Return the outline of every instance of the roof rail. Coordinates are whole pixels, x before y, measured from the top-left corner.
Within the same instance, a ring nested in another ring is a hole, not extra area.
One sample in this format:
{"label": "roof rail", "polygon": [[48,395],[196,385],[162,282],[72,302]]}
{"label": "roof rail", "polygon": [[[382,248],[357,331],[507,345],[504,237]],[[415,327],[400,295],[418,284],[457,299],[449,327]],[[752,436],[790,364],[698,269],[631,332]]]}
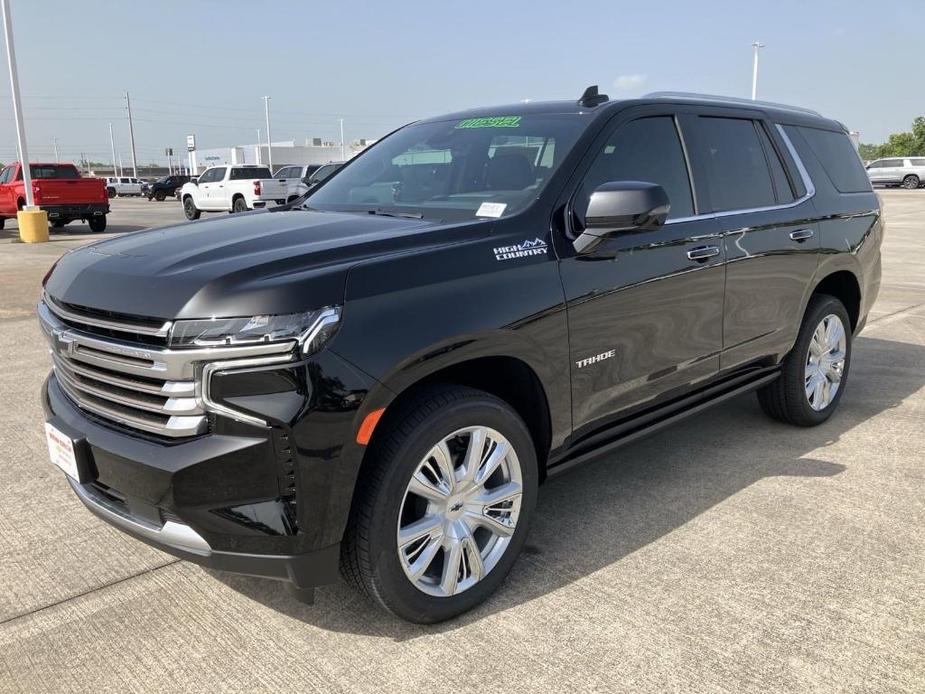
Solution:
{"label": "roof rail", "polygon": [[695,93],[668,91],[660,91],[645,94],[643,98],[671,99],[678,98],[689,100],[715,102],[732,105],[769,107],[777,109],[823,117],[819,112],[811,109],[772,102],[749,99],[745,98]]}

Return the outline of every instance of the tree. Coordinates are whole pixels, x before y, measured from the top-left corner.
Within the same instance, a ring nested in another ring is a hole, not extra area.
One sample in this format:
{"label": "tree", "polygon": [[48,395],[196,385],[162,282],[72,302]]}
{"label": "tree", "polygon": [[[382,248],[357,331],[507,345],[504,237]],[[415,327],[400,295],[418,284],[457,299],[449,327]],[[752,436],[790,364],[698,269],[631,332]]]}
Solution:
{"label": "tree", "polygon": [[886,157],[919,156],[925,156],[925,116],[919,116],[914,119],[911,132],[892,133],[886,143],[878,144],[860,143],[858,152],[863,160],[871,160]]}

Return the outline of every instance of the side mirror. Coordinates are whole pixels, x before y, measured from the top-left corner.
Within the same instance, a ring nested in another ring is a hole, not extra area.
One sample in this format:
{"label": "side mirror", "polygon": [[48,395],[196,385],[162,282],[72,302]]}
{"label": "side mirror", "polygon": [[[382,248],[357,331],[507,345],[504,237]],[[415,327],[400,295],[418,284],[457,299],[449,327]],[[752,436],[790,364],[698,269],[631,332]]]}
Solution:
{"label": "side mirror", "polygon": [[301,179],[301,182],[306,185],[311,185],[311,180],[310,176],[306,176]]}
{"label": "side mirror", "polygon": [[654,230],[663,225],[670,209],[670,203],[666,192],[659,184],[636,181],[617,181],[603,184],[592,193],[584,219],[584,232],[572,243],[578,253],[585,253],[590,251],[604,239],[613,235],[626,232]]}

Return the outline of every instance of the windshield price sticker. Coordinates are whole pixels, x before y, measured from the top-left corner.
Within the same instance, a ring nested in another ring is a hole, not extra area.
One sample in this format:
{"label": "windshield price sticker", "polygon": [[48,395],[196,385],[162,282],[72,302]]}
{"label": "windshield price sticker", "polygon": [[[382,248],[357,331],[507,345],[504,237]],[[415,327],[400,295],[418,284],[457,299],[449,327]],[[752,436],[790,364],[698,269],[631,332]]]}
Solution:
{"label": "windshield price sticker", "polygon": [[493,117],[484,117],[465,119],[456,124],[455,129],[478,128],[515,128],[519,127],[522,116],[495,116]]}
{"label": "windshield price sticker", "polygon": [[506,208],[506,203],[488,202],[483,202],[478,209],[476,213],[476,217],[482,217],[497,218],[501,216]]}

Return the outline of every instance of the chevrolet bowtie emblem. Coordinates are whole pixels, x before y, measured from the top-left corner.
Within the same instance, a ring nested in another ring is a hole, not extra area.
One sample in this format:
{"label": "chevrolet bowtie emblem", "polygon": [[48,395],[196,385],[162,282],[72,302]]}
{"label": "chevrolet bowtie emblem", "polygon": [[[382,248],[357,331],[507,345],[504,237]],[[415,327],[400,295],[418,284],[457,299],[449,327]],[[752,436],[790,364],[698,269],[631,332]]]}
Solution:
{"label": "chevrolet bowtie emblem", "polygon": [[56,344],[59,352],[65,352],[72,355],[76,350],[77,344],[75,336],[68,332],[56,332],[55,334]]}

